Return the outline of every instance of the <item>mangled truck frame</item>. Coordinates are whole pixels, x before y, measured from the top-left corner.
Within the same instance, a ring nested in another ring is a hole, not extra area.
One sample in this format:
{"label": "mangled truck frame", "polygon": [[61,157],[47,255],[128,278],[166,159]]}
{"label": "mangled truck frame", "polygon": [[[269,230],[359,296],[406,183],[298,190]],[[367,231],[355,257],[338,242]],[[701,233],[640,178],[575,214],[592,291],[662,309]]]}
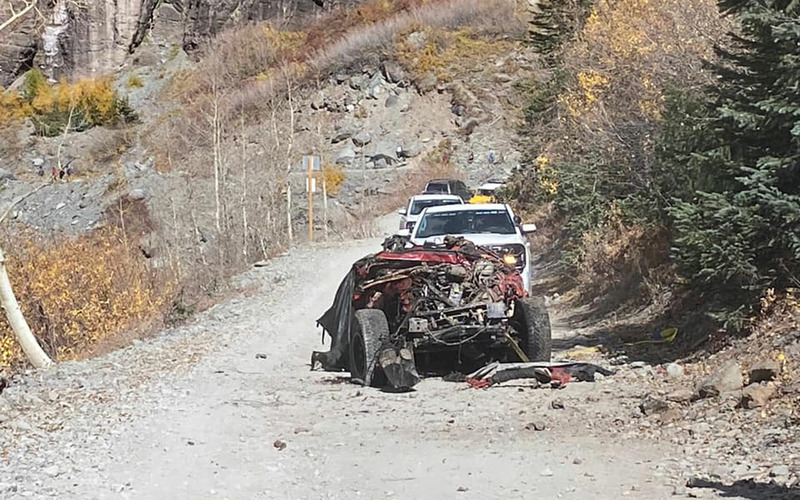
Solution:
{"label": "mangled truck frame", "polygon": [[448,369],[467,369],[495,361],[550,361],[551,339],[549,316],[542,299],[529,297],[512,259],[461,239],[446,238],[443,245],[406,248],[404,240],[386,240],[384,251],[357,261],[340,286],[333,305],[317,322],[331,337],[331,351],[312,354],[312,367],[319,366],[326,370],[349,370],[354,381],[366,385],[379,386],[388,385],[398,389],[412,387],[418,379],[416,367],[429,371]]}

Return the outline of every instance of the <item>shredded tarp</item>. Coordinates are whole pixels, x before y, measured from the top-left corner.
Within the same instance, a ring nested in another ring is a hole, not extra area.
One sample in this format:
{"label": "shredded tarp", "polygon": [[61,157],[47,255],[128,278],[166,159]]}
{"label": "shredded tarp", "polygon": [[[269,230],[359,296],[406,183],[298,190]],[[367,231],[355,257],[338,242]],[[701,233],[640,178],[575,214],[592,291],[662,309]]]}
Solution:
{"label": "shredded tarp", "polygon": [[347,369],[349,348],[349,341],[353,310],[353,298],[356,281],[356,270],[359,265],[359,260],[351,269],[341,283],[337,291],[332,305],[317,321],[317,325],[323,327],[323,336],[326,331],[331,338],[330,350],[326,352],[313,351],[311,362],[312,369],[319,367],[326,371],[339,371]]}

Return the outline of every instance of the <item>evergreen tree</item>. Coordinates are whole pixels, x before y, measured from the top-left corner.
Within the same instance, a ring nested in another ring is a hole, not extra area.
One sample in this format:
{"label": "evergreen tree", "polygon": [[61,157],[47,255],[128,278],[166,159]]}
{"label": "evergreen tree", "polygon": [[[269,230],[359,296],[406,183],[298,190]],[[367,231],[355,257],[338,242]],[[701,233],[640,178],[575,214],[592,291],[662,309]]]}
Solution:
{"label": "evergreen tree", "polygon": [[739,16],[742,28],[740,34],[731,35],[729,46],[718,49],[720,61],[713,67],[719,77],[716,88],[715,117],[708,131],[710,148],[700,152],[702,175],[712,179],[713,189],[698,193],[696,198],[678,203],[672,211],[676,231],[675,254],[687,274],[698,280],[730,289],[734,286],[756,291],[768,286],[787,286],[800,280],[800,5],[797,0],[720,0],[722,13]]}
{"label": "evergreen tree", "polygon": [[558,49],[578,31],[590,9],[591,0],[542,0],[534,7],[538,10],[531,21],[531,43],[543,57],[553,60],[556,56]]}

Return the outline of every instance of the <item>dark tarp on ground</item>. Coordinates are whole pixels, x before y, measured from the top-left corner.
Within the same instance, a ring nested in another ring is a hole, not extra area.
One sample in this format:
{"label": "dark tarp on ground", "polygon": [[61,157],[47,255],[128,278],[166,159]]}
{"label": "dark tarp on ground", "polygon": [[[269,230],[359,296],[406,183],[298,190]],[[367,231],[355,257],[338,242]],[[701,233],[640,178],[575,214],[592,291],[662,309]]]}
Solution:
{"label": "dark tarp on ground", "polygon": [[356,264],[350,270],[338,288],[332,305],[317,321],[317,325],[322,327],[331,338],[330,350],[324,353],[314,352],[312,356],[312,369],[315,364],[315,360],[321,363],[323,370],[330,371],[344,370],[348,368],[349,339],[353,310],[352,304],[356,280]]}

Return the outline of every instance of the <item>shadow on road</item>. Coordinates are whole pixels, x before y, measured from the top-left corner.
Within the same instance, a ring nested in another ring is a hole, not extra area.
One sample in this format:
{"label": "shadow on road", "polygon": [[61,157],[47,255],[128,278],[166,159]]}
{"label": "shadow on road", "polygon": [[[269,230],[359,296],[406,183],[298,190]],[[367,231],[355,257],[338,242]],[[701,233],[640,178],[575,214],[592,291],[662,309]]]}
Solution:
{"label": "shadow on road", "polygon": [[691,487],[694,489],[712,489],[717,491],[722,498],[741,498],[755,500],[800,500],[800,489],[796,488],[789,488],[785,486],[772,483],[759,483],[749,478],[749,480],[743,480],[727,485],[719,482],[703,480],[697,480],[693,481]]}

